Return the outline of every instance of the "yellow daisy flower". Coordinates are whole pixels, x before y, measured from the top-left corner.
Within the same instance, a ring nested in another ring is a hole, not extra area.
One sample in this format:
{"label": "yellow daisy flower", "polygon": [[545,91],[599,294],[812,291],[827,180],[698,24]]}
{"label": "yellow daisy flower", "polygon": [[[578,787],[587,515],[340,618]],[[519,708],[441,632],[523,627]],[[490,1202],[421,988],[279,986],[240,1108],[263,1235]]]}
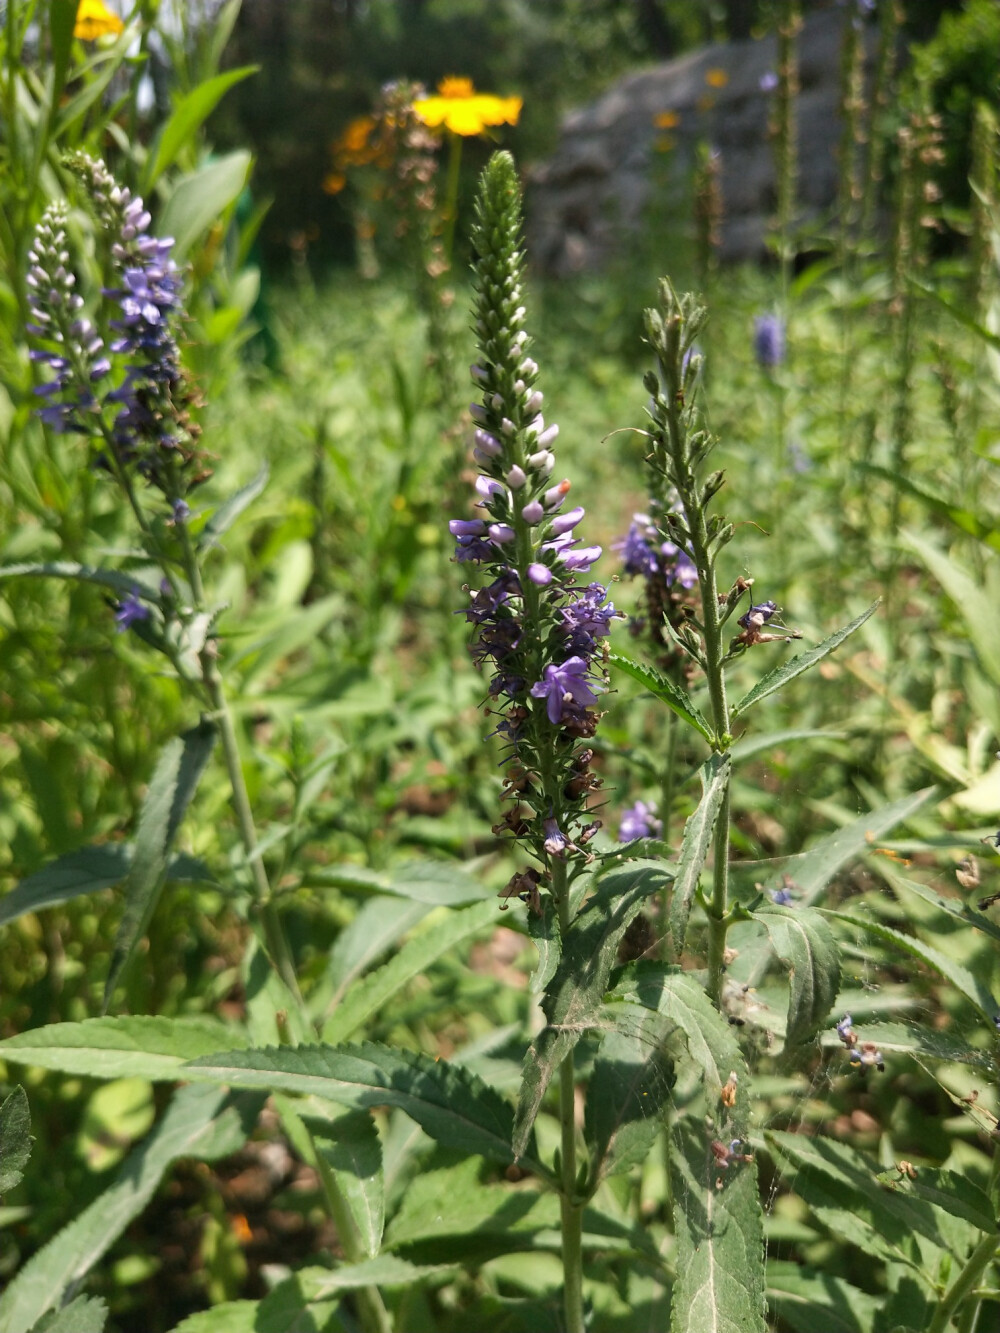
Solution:
{"label": "yellow daisy flower", "polygon": [[77,11],[73,37],[86,41],[92,41],[107,35],[117,35],[123,31],[124,23],[120,17],[107,9],[101,0],[80,0]]}
{"label": "yellow daisy flower", "polygon": [[443,126],[455,134],[467,137],[481,134],[486,127],[517,123],[524,102],[520,96],[500,97],[490,94],[476,93],[471,79],[453,76],[444,79],[438,84],[438,94],[414,101],[413,109],[420,120],[430,128]]}

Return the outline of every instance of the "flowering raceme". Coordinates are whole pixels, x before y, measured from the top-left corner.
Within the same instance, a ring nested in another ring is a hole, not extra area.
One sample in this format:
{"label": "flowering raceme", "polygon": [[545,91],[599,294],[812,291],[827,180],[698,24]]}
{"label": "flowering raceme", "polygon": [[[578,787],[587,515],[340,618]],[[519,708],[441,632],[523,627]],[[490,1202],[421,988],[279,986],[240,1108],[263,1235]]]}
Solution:
{"label": "flowering raceme", "polygon": [[519,250],[520,194],[511,155],[497,152],[483,173],[474,239],[478,254],[475,316],[481,359],[471,370],[483,398],[470,409],[476,423],[474,456],[481,470],[476,486],[481,517],[453,520],[449,525],[456,542],[456,561],[484,566],[491,580],[472,594],[465,618],[476,628],[472,652],[478,663],[491,666],[490,711],[500,716],[496,731],[507,743],[505,795],[515,803],[503,822],[547,866],[586,845],[599,825],[587,820],[586,797],[599,781],[589,770],[593,752],[582,743],[594,734],[598,719],[594,709],[605,683],[600,647],[616,612],[600,582],[580,587],[576,577],[587,574],[601,554],[601,547],[583,545],[576,531],[585,514],[581,507],[562,512],[571,485],[566,479],[553,483],[555,426],[544,423],[541,392],[535,388],[539,367],[528,354],[521,289],[523,261]]}

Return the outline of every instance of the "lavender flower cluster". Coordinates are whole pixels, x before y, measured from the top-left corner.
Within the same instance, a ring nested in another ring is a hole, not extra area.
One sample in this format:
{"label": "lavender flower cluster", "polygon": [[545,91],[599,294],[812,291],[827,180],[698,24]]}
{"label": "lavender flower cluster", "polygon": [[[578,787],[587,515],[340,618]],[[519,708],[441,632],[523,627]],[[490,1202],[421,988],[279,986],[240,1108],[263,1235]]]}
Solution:
{"label": "lavender flower cluster", "polygon": [[625,537],[612,548],[622,553],[623,571],[626,575],[640,576],[647,580],[658,579],[668,588],[676,584],[685,590],[691,590],[698,582],[697,570],[691,557],[674,543],[662,540],[650,516],[636,513]]}
{"label": "lavender flower cluster", "polygon": [[[47,402],[38,414],[54,432],[77,432],[99,440],[103,465],[119,470],[131,467],[168,498],[175,523],[187,517],[186,492],[208,473],[192,474],[198,430],[189,417],[193,399],[182,371],[174,324],[181,311],[182,278],[172,257],[173,241],[148,235],[151,219],[140,198],[117,186],[104,164],[79,153],[67,163],[82,179],[101,227],[110,238],[111,283],[101,293],[113,305],[106,322],[116,335],[107,348],[93,321],[82,315],[83,299],[76,291],[76,277],[71,269],[66,230],[68,212],[62,201],[49,205],[36,231],[28,278],[32,319],[28,331],[43,344],[30,355],[52,375],[35,390]],[[111,380],[102,393],[95,387]]]}
{"label": "lavender flower cluster", "polygon": [[601,646],[616,612],[600,582],[578,585],[601,555],[601,547],[584,545],[577,533],[584,508],[563,509],[571,482],[552,482],[558,427],[544,421],[537,363],[528,355],[522,289],[522,257],[519,251],[520,196],[512,159],[499,152],[486,168],[478,206],[475,239],[478,252],[476,323],[481,358],[471,371],[483,398],[470,409],[476,424],[474,457],[481,471],[475,485],[481,517],[452,520],[448,527],[456,540],[456,561],[484,566],[490,581],[472,594],[465,618],[476,628],[472,652],[477,662],[491,669],[490,711],[501,715],[496,730],[506,741],[509,770],[504,793],[516,803],[501,825],[526,841],[544,863],[582,847],[595,833],[598,822],[586,823],[586,794],[599,783],[589,769],[594,752],[580,743],[593,736],[599,718],[594,710],[605,681],[599,662]]}

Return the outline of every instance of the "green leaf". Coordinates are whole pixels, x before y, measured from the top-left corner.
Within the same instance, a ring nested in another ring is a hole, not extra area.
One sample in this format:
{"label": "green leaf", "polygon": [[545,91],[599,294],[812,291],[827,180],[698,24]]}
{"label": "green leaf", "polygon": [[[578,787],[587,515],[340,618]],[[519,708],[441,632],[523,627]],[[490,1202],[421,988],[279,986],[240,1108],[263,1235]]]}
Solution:
{"label": "green leaf", "polygon": [[30,1113],[26,1093],[22,1087],[16,1086],[0,1105],[0,1196],[5,1195],[19,1184],[30,1156],[32,1139]]}
{"label": "green leaf", "polygon": [[30,576],[49,577],[93,584],[108,588],[121,596],[138,596],[154,605],[159,605],[161,599],[158,589],[135,576],[108,569],[71,562],[61,561],[57,562],[29,562],[0,566],[0,579]]}
{"label": "green leaf", "polygon": [[219,158],[213,159],[193,173],[181,177],[167,200],[159,221],[158,231],[161,236],[172,236],[174,240],[174,258],[183,261],[194,244],[208,228],[221,219],[245,187],[252,162],[251,154],[245,150],[237,150]]}
{"label": "green leaf", "polygon": [[858,467],[864,472],[878,477],[888,482],[894,487],[918,500],[934,513],[950,521],[957,528],[993,549],[1000,549],[1000,536],[995,527],[979,518],[976,514],[927,491],[917,485],[905,474],[871,463],[859,463]]}
{"label": "green leaf", "polygon": [[372,1116],[368,1112],[354,1111],[323,1121],[307,1115],[303,1116],[304,1122],[311,1131],[318,1156],[334,1177],[340,1194],[348,1206],[365,1254],[369,1259],[379,1253],[384,1225],[384,1185],[381,1142]]}
{"label": "green leaf", "polygon": [[49,9],[49,25],[53,70],[52,107],[58,106],[65,83],[71,56],[74,29],[79,0],[50,0]]}
{"label": "green leaf", "polygon": [[[713,753],[698,770],[703,794],[698,806],[686,822],[668,913],[671,956],[678,959],[684,948],[691,904],[708,854],[719,812],[728,789],[732,767],[731,756]],[[718,855],[726,855],[728,849],[720,847]]]}
{"label": "green leaf", "polygon": [[169,742],[162,752],[153,775],[140,815],[131,865],[124,884],[125,908],[117,933],[104,994],[104,1004],[107,1009],[117,980],[130,958],[154,911],[166,877],[172,845],[182,819],[213,749],[216,733],[214,725],[204,723]]}
{"label": "green leaf", "polygon": [[816,663],[826,657],[873,615],[880,603],[880,598],[849,624],[836,632],[816,647],[793,657],[768,673],[740,700],[731,708],[731,716],[733,720],[747,711],[749,707],[779,690],[788,682],[809,669]]}
{"label": "green leaf", "polygon": [[456,950],[469,939],[481,933],[496,922],[498,905],[493,898],[461,911],[451,914],[433,929],[427,930],[407,942],[387,964],[352,985],[323,1027],[323,1040],[331,1044],[343,1043],[376,1014],[382,1006],[415,978],[422,975],[441,957]]}
{"label": "green leaf", "polygon": [[529,979],[529,990],[532,995],[542,994],[556,973],[562,954],[562,940],[559,927],[558,910],[553,900],[547,894],[541,901],[541,912],[537,914],[529,910],[527,917],[528,932],[538,951],[538,962]]}
{"label": "green leaf", "polygon": [[[193,1061],[184,1068],[188,1076],[236,1086],[314,1095],[356,1109],[390,1105],[399,1107],[434,1138],[448,1146],[502,1161],[511,1160],[512,1110],[500,1096],[470,1072],[420,1054],[368,1044],[338,1048],[321,1045],[293,1049],[285,1047],[230,1052]],[[546,1175],[544,1168],[535,1162],[535,1169]]]}
{"label": "green leaf", "polygon": [[671,876],[661,863],[637,862],[618,867],[599,878],[596,890],[578,914],[564,943],[562,958],[541,1004],[548,1022],[525,1055],[513,1150],[519,1159],[524,1152],[544,1093],[557,1067],[587,1031],[597,1026],[599,1011],[623,934],[651,894],[661,891]]}
{"label": "green leaf", "polygon": [[836,940],[820,913],[805,907],[791,908],[774,905],[765,907],[753,913],[754,919],[764,925],[775,953],[789,971],[789,1000],[785,1041],[786,1048],[790,1048],[808,1039],[825,1019],[836,999],[840,986],[840,955]]}
{"label": "green leaf", "polygon": [[788,1261],[770,1260],[767,1267],[767,1298],[769,1307],[797,1333],[872,1333],[874,1319],[882,1304],[882,1299],[862,1291],[841,1278]]}
{"label": "green leaf", "polygon": [[470,874],[456,863],[418,860],[381,870],[347,864],[327,867],[313,867],[306,870],[303,877],[303,887],[316,888],[330,887],[344,890],[389,894],[431,906],[460,906],[496,896],[494,889]]}
{"label": "green leaf", "polygon": [[339,933],[328,955],[326,969],[323,976],[310,992],[308,999],[309,1012],[318,1020],[322,1020],[341,999],[348,987],[382,955],[413,928],[432,910],[430,906],[384,895],[365,901],[352,919]]}
{"label": "green leaf", "polygon": [[734,743],[729,750],[734,766],[758,754],[772,750],[798,740],[842,740],[847,736],[846,732],[809,728],[794,728],[744,737]]}
{"label": "green leaf", "polygon": [[232,525],[236,520],[264,490],[269,478],[269,468],[265,462],[254,477],[219,507],[200,533],[197,542],[197,550],[201,552],[217,544],[219,539]]}
{"label": "green leaf", "polygon": [[[0,1295],[0,1333],[25,1333],[60,1300],[66,1287],[83,1279],[129,1224],[145,1208],[169,1165],[180,1156],[214,1160],[241,1147],[256,1117],[260,1102],[232,1098],[223,1090],[189,1085],[177,1091],[165,1115],[147,1138],[130,1152],[116,1175],[114,1183],[28,1261]],[[66,1200],[67,1211],[73,1211],[71,1198]]]}
{"label": "green leaf", "polygon": [[792,1177],[796,1191],[828,1229],[862,1249],[892,1261],[916,1265],[913,1235],[919,1234],[944,1251],[950,1250],[950,1229],[942,1230],[942,1218],[935,1208],[924,1200],[874,1188],[880,1164],[848,1145],[825,1137],[766,1131],[766,1142]]}
{"label": "green leaf", "polygon": [[[927,1028],[914,1023],[896,1022],[858,1023],[856,1025],[864,1040],[873,1042],[880,1050],[910,1054],[919,1059],[926,1058],[951,1063],[962,1063],[987,1071],[994,1072],[992,1055],[987,1051],[970,1045],[952,1031]],[[826,1047],[844,1049],[835,1030],[823,1033],[821,1044]]]}
{"label": "green leaf", "polygon": [[887,944],[892,948],[924,963],[953,985],[960,993],[982,1012],[990,1024],[1000,1008],[997,1001],[986,987],[964,966],[922,941],[868,918],[857,917],[851,914],[822,909],[829,918],[863,931]]}
{"label": "green leaf", "polygon": [[107,1307],[103,1299],[80,1296],[57,1312],[49,1312],[35,1327],[32,1333],[103,1333],[107,1316]]}
{"label": "green leaf", "polygon": [[75,1023],[55,1023],[25,1032],[0,1042],[0,1060],[76,1075],[106,1079],[136,1077],[154,1081],[174,1081],[185,1062],[224,1048],[235,1048],[247,1044],[244,1033],[211,1017],[169,1018],[154,1016],[98,1017]]}
{"label": "green leaf", "polygon": [[684,690],[650,666],[636,662],[616,652],[611,652],[608,656],[609,663],[640,683],[650,693],[701,734],[710,745],[715,742],[714,731],[710,724],[696,707]]}
{"label": "green leaf", "polygon": [[256,1321],[261,1302],[252,1300],[238,1300],[215,1305],[210,1309],[199,1312],[185,1319],[173,1329],[171,1333],[257,1333],[258,1327]]}
{"label": "green leaf", "polygon": [[929,904],[936,907],[964,925],[982,932],[995,940],[1000,940],[1000,927],[983,912],[972,910],[958,898],[945,897],[926,885],[897,874],[892,867],[885,867],[890,872],[886,876],[894,890],[901,887],[912,893]]}
{"label": "green leaf", "polygon": [[[132,862],[133,848],[131,844],[120,843],[84,848],[66,854],[25,879],[0,899],[0,927],[27,913],[36,912],[86,894],[97,892],[115,886],[125,878]],[[167,880],[211,880],[207,868],[193,858],[183,855],[173,858],[167,869]]]}
{"label": "green leaf", "polygon": [[798,901],[805,906],[812,904],[841,868],[870,848],[870,844],[910,817],[936,794],[936,788],[930,787],[869,812],[854,822],[821,840],[806,852],[787,859],[783,866],[793,875]]}
{"label": "green leaf", "polygon": [[671,1173],[673,1180],[676,1279],[671,1292],[671,1333],[765,1333],[763,1221],[758,1189],[756,1162],[733,1163],[721,1174],[710,1147],[714,1136],[701,1119],[682,1116],[671,1130]]}
{"label": "green leaf", "polygon": [[453,1272],[456,1265],[440,1265],[418,1266],[394,1255],[386,1254],[377,1257],[329,1270],[315,1267],[304,1269],[298,1275],[304,1290],[310,1293],[311,1299],[321,1299],[337,1292],[368,1287],[406,1287],[427,1277]]}
{"label": "green leaf", "polygon": [[922,561],[954,604],[965,626],[982,669],[994,684],[1000,684],[1000,625],[993,603],[980,582],[938,548],[918,535],[905,531],[900,534],[900,541]]}
{"label": "green leaf", "polygon": [[180,153],[211,113],[228,90],[258,70],[259,66],[251,65],[224,72],[206,80],[180,99],[162,129],[154,153],[150,154],[141,189],[142,195],[147,196],[163,172],[174,163]]}
{"label": "green leaf", "polygon": [[663,1115],[669,1104],[673,1079],[669,1060],[652,1031],[658,1016],[649,1014],[645,1030],[640,1022],[630,1033],[612,1031],[604,1037],[587,1086],[585,1125],[585,1135],[590,1153],[589,1189],[594,1190],[603,1178],[623,1172],[643,1161],[663,1130]]}
{"label": "green leaf", "polygon": [[987,1233],[996,1232],[998,1228],[995,1212],[986,1192],[958,1172],[921,1166],[915,1178],[895,1170],[880,1173],[876,1178],[882,1187],[924,1200],[969,1223],[978,1230]]}

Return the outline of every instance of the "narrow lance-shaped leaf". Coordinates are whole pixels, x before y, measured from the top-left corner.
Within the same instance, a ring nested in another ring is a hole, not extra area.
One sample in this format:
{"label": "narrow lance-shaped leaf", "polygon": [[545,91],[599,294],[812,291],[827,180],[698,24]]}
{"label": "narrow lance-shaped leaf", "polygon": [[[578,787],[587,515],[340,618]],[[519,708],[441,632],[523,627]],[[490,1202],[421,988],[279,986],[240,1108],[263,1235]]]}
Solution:
{"label": "narrow lance-shaped leaf", "polygon": [[638,862],[616,868],[601,877],[596,890],[575,919],[564,945],[563,955],[541,1004],[549,1022],[526,1053],[514,1135],[514,1154],[522,1157],[543,1096],[556,1069],[585,1033],[597,1024],[599,1011],[622,936],[649,896],[663,889],[671,875],[662,864]]}
{"label": "narrow lance-shaped leaf", "polygon": [[879,1184],[887,1189],[923,1200],[969,1223],[979,1231],[996,1233],[998,1229],[996,1213],[987,1193],[961,1173],[921,1165],[912,1176],[897,1169],[880,1173],[876,1178]]}
{"label": "narrow lance-shaped leaf", "polygon": [[186,258],[191,248],[204,232],[218,220],[235,201],[245,186],[251,163],[251,154],[245,150],[236,150],[220,158],[212,159],[196,171],[180,178],[166,202],[159,223],[160,234],[175,237],[174,255],[178,262]]}
{"label": "narrow lance-shaped leaf", "polygon": [[117,934],[105,990],[104,1003],[107,1008],[115,985],[153,913],[164,882],[173,840],[214,746],[215,728],[206,722],[168,743],[160,757],[141,812],[134,844],[134,855],[124,887],[125,909]]}
{"label": "narrow lance-shaped leaf", "polygon": [[[0,927],[25,914],[61,904],[76,897],[100,891],[118,885],[126,876],[132,863],[133,849],[131,844],[120,843],[84,848],[66,854],[25,879],[0,899]],[[211,880],[208,868],[194,858],[182,854],[171,861],[167,870],[167,878],[177,880]]]}
{"label": "narrow lance-shaped leaf", "polygon": [[765,926],[776,955],[790,972],[788,1013],[785,1040],[786,1048],[790,1048],[809,1038],[824,1020],[835,1001],[840,987],[840,955],[836,941],[822,916],[816,911],[805,907],[787,908],[775,905],[763,908],[752,915]]}
{"label": "narrow lance-shaped leaf", "polygon": [[[197,1059],[184,1067],[187,1077],[243,1087],[318,1096],[357,1110],[389,1105],[401,1108],[432,1137],[450,1147],[486,1156],[492,1160],[509,1161],[513,1115],[506,1101],[469,1071],[415,1053],[367,1043],[341,1048],[320,1045],[297,1048],[286,1047],[227,1052]],[[547,1174],[532,1155],[533,1168]]]}
{"label": "narrow lance-shaped leaf", "polygon": [[746,712],[749,707],[779,690],[791,680],[806,671],[833,651],[872,616],[879,606],[878,600],[849,624],[833,634],[816,647],[793,657],[767,674],[740,700],[731,708],[731,718],[734,719]]}
{"label": "narrow lance-shaped leaf", "polygon": [[655,697],[702,735],[709,744],[714,744],[714,732],[710,724],[683,689],[650,666],[636,662],[618,653],[611,652],[608,657],[609,662],[642,685]]}
{"label": "narrow lance-shaped leaf", "polygon": [[239,516],[264,490],[269,478],[269,469],[266,462],[254,477],[220,506],[206,524],[198,538],[198,549],[201,551],[215,544],[222,535],[229,529]]}
{"label": "narrow lance-shaped leaf", "polygon": [[131,574],[125,574],[118,571],[71,562],[24,562],[0,567],[0,580],[9,578],[31,576],[48,577],[95,584],[107,588],[121,596],[139,596],[157,606],[161,600],[158,588]]}
{"label": "narrow lance-shaped leaf", "polygon": [[978,580],[943,551],[913,533],[905,531],[899,535],[901,541],[928,569],[954,603],[964,623],[982,669],[995,684],[1000,684],[1000,628],[992,601]]}
{"label": "narrow lance-shaped leaf", "polygon": [[[721,806],[728,788],[732,765],[731,756],[713,753],[699,771],[703,793],[701,801],[685,825],[677,870],[672,892],[668,920],[672,956],[679,959],[684,947],[691,903],[706,860]],[[726,856],[727,848],[718,848],[717,855]]]}
{"label": "narrow lance-shaped leaf", "polygon": [[982,1012],[991,1025],[1000,1005],[990,992],[966,967],[920,940],[870,919],[824,909],[827,916],[869,934],[885,943],[898,952],[904,953],[923,962],[948,981],[967,999]]}
{"label": "narrow lance-shaped leaf", "polygon": [[257,72],[258,66],[250,65],[227,71],[210,78],[199,84],[190,92],[180,98],[161,132],[143,178],[141,193],[147,195],[164,171],[171,165],[230,88]]}
{"label": "narrow lance-shaped leaf", "polygon": [[[179,1089],[165,1115],[147,1138],[130,1152],[118,1171],[114,1182],[24,1265],[0,1297],[0,1333],[26,1333],[50,1309],[58,1303],[67,1286],[82,1279],[148,1203],[170,1163],[180,1157],[197,1157],[212,1160],[239,1149],[256,1119],[260,1104],[257,1099],[233,1098],[220,1089],[190,1086]],[[72,1211],[72,1200],[66,1199],[67,1211]]]}
{"label": "narrow lance-shaped leaf", "polygon": [[384,1225],[384,1185],[381,1144],[374,1121],[368,1112],[353,1111],[323,1122],[312,1115],[303,1117],[305,1125],[312,1131],[313,1142],[321,1163],[334,1177],[340,1194],[349,1210],[365,1255],[370,1258],[379,1253]]}
{"label": "narrow lance-shaped leaf", "polygon": [[0,1105],[0,1198],[20,1183],[31,1152],[30,1113],[26,1093],[22,1087],[16,1086]]}

